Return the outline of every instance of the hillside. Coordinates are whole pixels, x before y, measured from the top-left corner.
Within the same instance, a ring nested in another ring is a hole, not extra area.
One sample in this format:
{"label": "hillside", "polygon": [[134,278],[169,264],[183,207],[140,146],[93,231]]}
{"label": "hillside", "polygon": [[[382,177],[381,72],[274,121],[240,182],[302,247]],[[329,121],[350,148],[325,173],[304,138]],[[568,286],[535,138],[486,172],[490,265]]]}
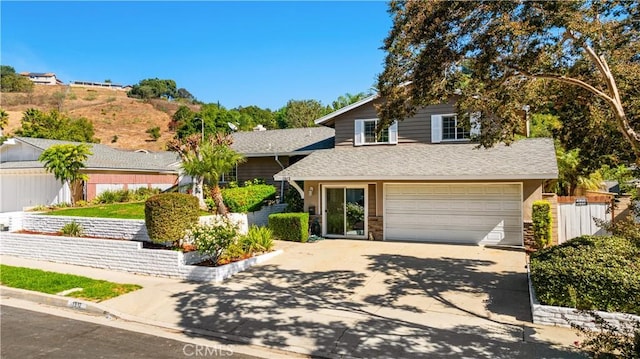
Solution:
{"label": "hillside", "polygon": [[[160,99],[148,101],[128,98],[125,91],[120,91],[109,89],[61,86],[34,86],[34,93],[1,93],[0,105],[9,115],[8,134],[19,127],[23,111],[29,108],[35,108],[45,111],[57,109],[73,118],[84,117],[92,121],[95,129],[95,136],[104,144],[119,148],[132,149],[163,150],[165,144],[174,134],[168,130],[168,126],[171,116],[181,104]],[[150,141],[150,137],[145,131],[149,128],[156,126],[160,127],[162,136],[158,141]],[[117,136],[117,142],[112,142],[113,136]],[[194,105],[192,109],[197,111],[199,107]]]}

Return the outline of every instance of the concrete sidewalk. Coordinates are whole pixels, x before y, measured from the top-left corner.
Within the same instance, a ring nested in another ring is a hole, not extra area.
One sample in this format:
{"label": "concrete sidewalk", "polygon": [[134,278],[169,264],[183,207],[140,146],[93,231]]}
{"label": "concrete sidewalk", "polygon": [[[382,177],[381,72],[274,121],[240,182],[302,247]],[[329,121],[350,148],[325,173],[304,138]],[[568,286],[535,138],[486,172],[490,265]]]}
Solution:
{"label": "concrete sidewalk", "polygon": [[523,305],[522,279],[523,271],[518,255],[477,247],[442,246],[406,243],[375,243],[363,241],[323,241],[311,244],[278,242],[278,248],[286,252],[265,264],[256,266],[221,283],[190,283],[172,279],[141,276],[104,270],[1,256],[2,263],[81,275],[123,283],[140,284],[143,289],[97,304],[100,308],[128,320],[260,346],[320,357],[485,358],[555,358],[582,357],[572,346],[577,337],[572,329],[538,326],[529,322],[528,305]]}

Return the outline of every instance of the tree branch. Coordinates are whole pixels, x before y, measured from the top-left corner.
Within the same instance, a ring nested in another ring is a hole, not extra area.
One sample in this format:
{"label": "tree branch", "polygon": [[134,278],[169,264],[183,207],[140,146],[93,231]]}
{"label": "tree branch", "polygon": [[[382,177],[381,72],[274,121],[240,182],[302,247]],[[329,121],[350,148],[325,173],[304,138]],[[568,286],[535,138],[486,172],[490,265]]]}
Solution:
{"label": "tree branch", "polygon": [[555,80],[566,83],[575,85],[587,90],[587,91],[591,92],[597,96],[602,98],[609,103],[614,104],[614,99],[604,92],[593,86],[581,80],[574,78],[556,74],[545,73],[541,73],[535,74],[522,69],[507,65],[507,66],[516,71],[527,77],[535,78],[540,79],[548,79]]}

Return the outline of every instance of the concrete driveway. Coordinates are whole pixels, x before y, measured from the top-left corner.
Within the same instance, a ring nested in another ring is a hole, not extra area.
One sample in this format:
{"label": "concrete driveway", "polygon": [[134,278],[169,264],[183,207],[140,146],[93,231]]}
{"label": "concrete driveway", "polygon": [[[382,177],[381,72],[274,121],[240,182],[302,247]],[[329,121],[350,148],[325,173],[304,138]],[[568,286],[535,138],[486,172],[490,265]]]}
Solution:
{"label": "concrete driveway", "polygon": [[254,343],[323,356],[339,356],[371,358],[445,357],[458,358],[568,357],[576,355],[569,348],[556,345],[559,337],[570,338],[569,330],[538,327],[531,325],[524,252],[470,246],[343,240],[325,240],[307,244],[279,242],[277,246],[286,252],[267,263],[238,274],[221,284],[192,284],[172,296],[176,308],[164,308],[173,311],[179,325],[217,331],[251,339]]}

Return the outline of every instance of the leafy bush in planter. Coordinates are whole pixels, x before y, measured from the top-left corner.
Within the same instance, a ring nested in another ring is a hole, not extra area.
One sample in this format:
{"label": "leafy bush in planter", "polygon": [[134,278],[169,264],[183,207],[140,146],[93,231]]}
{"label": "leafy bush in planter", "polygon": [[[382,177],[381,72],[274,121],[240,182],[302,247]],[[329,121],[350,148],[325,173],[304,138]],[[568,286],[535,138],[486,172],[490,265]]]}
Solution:
{"label": "leafy bush in planter", "polygon": [[534,201],[532,208],[533,234],[536,245],[538,249],[546,248],[552,244],[552,221],[551,206],[548,201],[541,200],[539,201]]}
{"label": "leafy bush in planter", "polygon": [[252,225],[249,229],[247,234],[241,237],[241,243],[248,253],[263,252],[267,252],[271,250],[274,246],[273,237],[273,233],[269,228]]}
{"label": "leafy bush in planter", "polygon": [[300,242],[306,242],[308,238],[309,222],[309,213],[277,213],[269,215],[269,227],[273,233],[273,234],[276,239]]}
{"label": "leafy bush in planter", "polygon": [[222,255],[237,239],[239,232],[237,224],[225,217],[215,223],[202,225],[197,225],[192,227],[189,234],[192,239],[192,242],[195,246],[197,251],[209,257],[216,264]]}
{"label": "leafy bush in planter", "polygon": [[616,312],[622,312],[640,315],[640,266],[637,261],[640,256],[640,249],[627,239],[617,237],[581,236],[560,245],[545,249],[532,254],[530,264],[532,283],[541,304]]}
{"label": "leafy bush in planter", "polygon": [[199,207],[197,198],[188,194],[174,193],[166,193],[150,197],[145,203],[145,222],[149,238],[156,243],[176,242],[184,237],[186,230],[198,222],[199,216]]}
{"label": "leafy bush in planter", "polygon": [[276,189],[273,185],[260,184],[242,187],[230,188],[226,188],[222,190],[223,200],[230,212],[239,213],[244,213],[257,211],[262,208],[266,200],[274,199],[276,194]]}

